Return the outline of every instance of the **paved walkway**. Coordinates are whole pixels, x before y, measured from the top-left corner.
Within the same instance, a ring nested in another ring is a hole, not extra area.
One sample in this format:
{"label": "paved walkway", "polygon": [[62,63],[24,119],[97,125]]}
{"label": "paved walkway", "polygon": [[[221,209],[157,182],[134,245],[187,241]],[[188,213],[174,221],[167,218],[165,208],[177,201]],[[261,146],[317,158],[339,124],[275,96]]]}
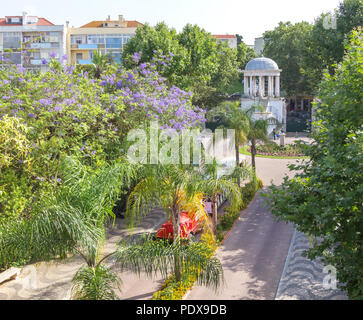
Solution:
{"label": "paved walkway", "polygon": [[288,251],[291,238],[294,230],[291,225],[275,222],[269,211],[264,205],[264,199],[258,194],[250,205],[244,212],[219,250],[217,254],[222,263],[226,282],[224,287],[216,293],[208,288],[197,286],[185,297],[188,300],[221,300],[266,299],[274,299],[277,289]]}
{"label": "paved walkway", "polygon": [[[319,260],[311,261],[301,255],[302,251],[306,250],[309,246],[305,235],[295,231],[292,225],[275,221],[269,209],[264,206],[264,199],[258,194],[250,205],[244,212],[222,245],[217,252],[223,266],[225,274],[225,286],[216,293],[205,287],[196,286],[185,296],[185,300],[237,300],[254,299],[303,300],[346,299],[346,295],[337,290],[324,290],[323,285],[323,280],[326,275],[323,271],[323,266]],[[266,187],[272,184],[281,185],[285,176],[293,177],[293,173],[288,170],[287,166],[299,162],[295,160],[256,158],[257,175],[261,178]],[[240,156],[245,160],[250,161],[250,157]]]}
{"label": "paved walkway", "polygon": [[302,256],[302,252],[308,250],[310,246],[308,239],[303,233],[296,231],[295,230],[284,269],[276,296],[276,300],[346,300],[347,298],[346,294],[336,289],[328,289],[324,288],[324,278],[328,275],[323,272],[324,266],[319,259],[312,261]]}

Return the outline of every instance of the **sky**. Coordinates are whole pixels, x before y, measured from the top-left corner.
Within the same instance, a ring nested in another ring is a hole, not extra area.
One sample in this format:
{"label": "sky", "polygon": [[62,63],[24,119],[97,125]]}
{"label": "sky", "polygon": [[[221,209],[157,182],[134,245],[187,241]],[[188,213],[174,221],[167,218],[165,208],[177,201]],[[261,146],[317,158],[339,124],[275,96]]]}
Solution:
{"label": "sky", "polygon": [[321,13],[335,10],[342,0],[63,0],[59,1],[49,0],[17,0],[13,1],[1,0],[0,17],[11,15],[21,15],[24,10],[30,14],[46,18],[55,24],[65,24],[66,21],[70,21],[70,26],[79,27],[93,20],[105,20],[109,14],[112,20],[117,20],[119,14],[123,14],[126,20],[136,20],[142,23],[148,22],[151,26],[162,21],[179,31],[188,23],[196,24],[213,34],[241,34],[247,44],[254,44],[254,38],[262,36],[265,31],[274,29],[280,21],[289,21],[293,23],[304,21],[313,22]]}

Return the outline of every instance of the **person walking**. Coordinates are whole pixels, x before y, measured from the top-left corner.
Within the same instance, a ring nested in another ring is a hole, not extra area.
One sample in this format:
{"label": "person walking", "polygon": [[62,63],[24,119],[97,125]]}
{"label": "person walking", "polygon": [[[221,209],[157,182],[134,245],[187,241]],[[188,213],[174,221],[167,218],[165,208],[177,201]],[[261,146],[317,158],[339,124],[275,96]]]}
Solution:
{"label": "person walking", "polygon": [[276,128],[274,128],[272,134],[273,132],[273,139],[276,140]]}

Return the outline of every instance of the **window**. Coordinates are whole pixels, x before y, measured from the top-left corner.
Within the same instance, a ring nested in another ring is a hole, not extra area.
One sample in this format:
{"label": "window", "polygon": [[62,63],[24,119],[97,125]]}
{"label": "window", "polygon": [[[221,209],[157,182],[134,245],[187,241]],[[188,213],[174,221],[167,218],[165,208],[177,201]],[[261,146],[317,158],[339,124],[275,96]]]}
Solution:
{"label": "window", "polygon": [[87,42],[87,36],[85,35],[71,35],[71,44],[86,44]]}
{"label": "window", "polygon": [[4,33],[3,34],[3,45],[4,49],[11,49],[20,48],[21,46],[21,39],[22,41],[21,33],[19,32],[6,32]]}
{"label": "window", "polygon": [[121,50],[122,46],[122,38],[118,38],[114,37],[116,38],[106,38],[106,48],[120,48]]}
{"label": "window", "polygon": [[104,35],[88,35],[87,40],[88,40],[88,44],[103,44],[105,43],[105,39]]}

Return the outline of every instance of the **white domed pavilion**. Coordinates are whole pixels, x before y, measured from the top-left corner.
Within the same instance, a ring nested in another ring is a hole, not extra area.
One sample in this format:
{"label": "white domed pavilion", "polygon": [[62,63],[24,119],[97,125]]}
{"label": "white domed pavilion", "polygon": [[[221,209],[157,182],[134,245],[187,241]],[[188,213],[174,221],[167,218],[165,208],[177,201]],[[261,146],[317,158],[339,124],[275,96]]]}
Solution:
{"label": "white domed pavilion", "polygon": [[[280,96],[280,73],[283,72],[279,68],[276,62],[269,58],[267,58],[262,55],[258,58],[256,58],[248,62],[243,72],[244,74],[244,94],[241,102],[242,108],[246,109],[252,106],[260,105],[265,108],[264,112],[255,112],[255,118],[262,118],[267,119],[272,118],[276,118],[282,126],[283,130],[286,130],[286,109],[284,101]],[[276,126],[271,124],[268,129],[269,135]]]}

